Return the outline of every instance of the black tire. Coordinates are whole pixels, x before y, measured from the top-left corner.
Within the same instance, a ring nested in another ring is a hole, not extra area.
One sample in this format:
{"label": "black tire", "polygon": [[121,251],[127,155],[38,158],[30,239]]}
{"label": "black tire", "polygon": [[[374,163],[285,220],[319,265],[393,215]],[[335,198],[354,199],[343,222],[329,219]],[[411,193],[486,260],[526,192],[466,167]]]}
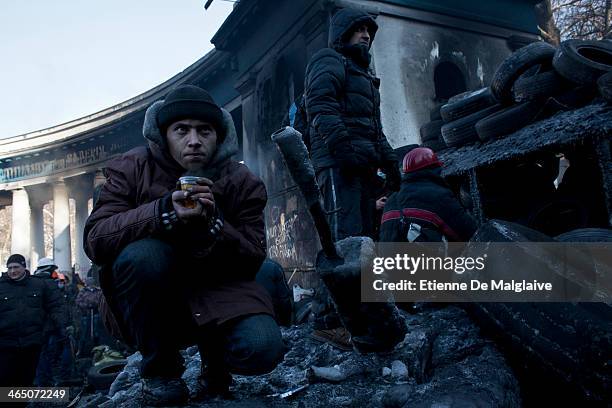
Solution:
{"label": "black tire", "polygon": [[580,200],[570,199],[555,199],[541,206],[528,215],[527,225],[531,228],[544,232],[545,234],[553,236],[570,229],[581,228],[588,225],[588,209]]}
{"label": "black tire", "polygon": [[442,120],[435,120],[437,121],[432,121],[422,126],[421,126],[420,130],[421,142],[424,143],[428,142],[437,141],[441,138],[441,128],[444,123]]}
{"label": "black tire", "polygon": [[540,102],[531,101],[521,103],[504,109],[494,113],[478,121],[475,125],[476,132],[480,140],[484,142],[493,139],[503,137],[516,131],[531,123],[536,116],[541,106]]}
{"label": "black tire", "polygon": [[92,366],[89,371],[87,376],[88,384],[99,390],[108,390],[115,379],[124,368],[128,361],[124,359],[122,360],[116,360],[107,362]]}
{"label": "black tire", "polygon": [[595,406],[610,400],[610,370],[608,362],[612,356],[611,330],[612,310],[608,305],[600,303],[475,303],[466,305],[466,309],[485,334],[493,338],[503,351],[524,384],[536,383],[535,392],[558,395],[559,401],[569,405],[573,402],[581,402],[581,406],[587,406],[589,402]]}
{"label": "black tire", "polygon": [[431,109],[430,114],[430,121],[432,121],[441,120],[442,118],[440,113],[440,109],[443,104],[437,104]]}
{"label": "black tire", "polygon": [[559,95],[549,97],[542,105],[535,120],[540,120],[551,116],[561,111],[567,111],[579,108],[587,105],[591,103],[593,99],[597,97],[597,90],[591,85],[589,86],[579,86],[569,90]]}
{"label": "black tire", "polygon": [[[563,393],[563,398],[594,402],[610,401],[612,389],[610,361],[612,357],[612,306],[601,303],[473,303],[465,305],[466,309],[485,333],[495,339],[505,352],[508,359],[523,377],[522,382],[529,383],[543,377],[551,381],[546,386]],[[481,242],[552,242],[552,238],[521,225],[497,220],[493,220],[480,227],[471,240]],[[538,391],[544,392],[542,384],[538,382]]]}
{"label": "black tire", "polygon": [[518,77],[532,66],[549,64],[553,57],[555,52],[555,48],[547,43],[541,42],[535,42],[518,50],[507,58],[498,68],[493,77],[491,84],[491,90],[494,97],[499,101],[503,103],[510,103],[512,100],[512,87],[515,81]]}
{"label": "black tire", "polygon": [[450,98],[447,104],[443,105],[440,109],[440,113],[443,120],[448,123],[467,116],[473,113],[477,112],[495,104],[496,102],[491,93],[490,88],[483,88],[478,90],[465,92],[454,96]]}
{"label": "black tire", "polygon": [[446,145],[450,147],[458,147],[471,142],[478,141],[478,136],[474,125],[480,120],[488,116],[501,109],[503,106],[498,104],[446,124],[441,129],[443,138]]}
{"label": "black tire", "polygon": [[435,140],[426,142],[421,145],[425,147],[429,148],[435,152],[438,152],[447,148],[446,144],[444,143],[442,139],[438,140]]}
{"label": "black tire", "polygon": [[553,59],[553,66],[558,73],[567,79],[579,85],[589,85],[594,84],[601,75],[612,71],[612,42],[604,41],[574,40],[568,40],[561,43]]}
{"label": "black tire", "polygon": [[553,96],[563,92],[570,88],[570,83],[553,70],[532,75],[518,78],[514,84],[513,88],[514,100],[517,102],[522,102],[540,99],[544,97]]}
{"label": "black tire", "polygon": [[612,242],[612,229],[596,228],[582,228],[566,232],[556,236],[555,239],[562,242]]}
{"label": "black tire", "polygon": [[597,82],[598,88],[600,94],[608,103],[612,103],[612,73],[608,73],[603,75],[599,78]]}

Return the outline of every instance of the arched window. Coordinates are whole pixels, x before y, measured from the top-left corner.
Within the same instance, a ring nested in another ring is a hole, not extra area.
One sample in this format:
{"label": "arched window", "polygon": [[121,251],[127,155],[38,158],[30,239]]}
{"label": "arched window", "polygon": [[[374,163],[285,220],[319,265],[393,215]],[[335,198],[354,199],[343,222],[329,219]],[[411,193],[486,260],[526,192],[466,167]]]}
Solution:
{"label": "arched window", "polygon": [[445,100],[452,96],[467,91],[466,82],[462,72],[453,62],[442,62],[437,65],[434,71],[434,75],[435,95],[437,100]]}

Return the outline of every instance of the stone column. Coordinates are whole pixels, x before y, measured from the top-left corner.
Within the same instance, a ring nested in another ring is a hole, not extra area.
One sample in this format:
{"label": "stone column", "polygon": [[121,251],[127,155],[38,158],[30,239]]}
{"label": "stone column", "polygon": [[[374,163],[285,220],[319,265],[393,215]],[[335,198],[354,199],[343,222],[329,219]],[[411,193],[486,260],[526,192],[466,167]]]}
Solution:
{"label": "stone column", "polygon": [[12,191],[12,222],[11,245],[11,254],[18,253],[24,256],[26,259],[28,267],[31,267],[30,262],[30,253],[31,247],[30,234],[31,232],[30,207],[28,195],[26,190],[21,188]]}
{"label": "stone column", "polygon": [[54,235],[54,260],[59,269],[63,273],[67,273],[71,276],[71,250],[69,206],[69,198],[67,188],[63,180],[53,183],[54,219],[54,223],[53,227]]}
{"label": "stone column", "polygon": [[39,259],[45,257],[44,238],[44,228],[43,209],[43,205],[32,205],[31,210],[31,241],[32,245],[31,252],[31,262],[32,272],[37,267]]}
{"label": "stone column", "polygon": [[66,179],[66,183],[69,188],[70,195],[75,201],[75,232],[76,236],[74,237],[75,243],[75,272],[79,273],[80,277],[84,279],[89,268],[90,270],[91,262],[85,253],[83,247],[83,236],[84,228],[88,215],[88,200],[93,197],[94,181],[94,174],[87,174]]}
{"label": "stone column", "polygon": [[39,259],[45,257],[44,236],[44,224],[43,207],[51,198],[51,193],[50,188],[46,185],[36,185],[34,186],[26,187],[28,194],[30,204],[31,212],[31,268],[33,272],[38,264]]}

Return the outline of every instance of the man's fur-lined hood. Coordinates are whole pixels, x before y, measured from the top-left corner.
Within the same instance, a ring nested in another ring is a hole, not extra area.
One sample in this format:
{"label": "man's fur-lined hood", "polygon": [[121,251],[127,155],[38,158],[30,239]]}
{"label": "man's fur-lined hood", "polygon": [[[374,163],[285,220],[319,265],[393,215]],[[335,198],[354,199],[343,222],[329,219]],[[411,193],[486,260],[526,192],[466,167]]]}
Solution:
{"label": "man's fur-lined hood", "polygon": [[[234,122],[229,112],[225,109],[221,108],[223,114],[225,137],[222,143],[218,145],[211,161],[206,168],[216,168],[228,160],[233,158],[238,151],[238,142]],[[160,100],[152,104],[146,111],[143,127],[143,135],[147,141],[151,149],[160,151],[166,158],[171,160],[178,165],[170,156],[165,136],[161,135],[160,130],[157,124],[157,115],[164,101]]]}

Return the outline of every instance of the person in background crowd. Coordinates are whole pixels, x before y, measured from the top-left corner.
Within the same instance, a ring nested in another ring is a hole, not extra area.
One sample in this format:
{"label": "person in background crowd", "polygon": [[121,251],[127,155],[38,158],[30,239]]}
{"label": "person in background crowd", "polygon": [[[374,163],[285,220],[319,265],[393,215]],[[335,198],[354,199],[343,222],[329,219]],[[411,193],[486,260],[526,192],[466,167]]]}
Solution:
{"label": "person in background crowd", "polygon": [[[56,327],[51,320],[45,321],[44,336],[44,340],[36,372],[35,383],[38,386],[53,386],[60,383],[60,376],[62,355],[66,340],[66,330],[62,327]],[[58,272],[58,267],[52,258],[43,257],[39,261],[33,277],[44,280],[52,290],[56,292],[61,300],[61,304],[58,308],[64,319],[64,326],[69,326],[68,311],[64,298],[64,294],[60,286],[63,286],[63,274]]]}
{"label": "person in background crowd", "polygon": [[64,316],[62,312],[62,300],[59,291],[45,280],[32,277],[26,267],[25,258],[19,254],[12,254],[7,261],[7,272],[0,277],[0,387],[33,386],[36,369],[44,339],[45,322],[50,321],[49,325],[60,332],[64,330],[65,324]]}
{"label": "person in background crowd", "polygon": [[[75,301],[80,313],[80,333],[79,356],[89,356],[92,348],[98,345],[100,333],[99,326],[99,305],[102,294],[101,289],[95,286],[93,278],[90,277],[85,279],[85,286],[79,292]],[[112,347],[112,343],[107,345]]]}

